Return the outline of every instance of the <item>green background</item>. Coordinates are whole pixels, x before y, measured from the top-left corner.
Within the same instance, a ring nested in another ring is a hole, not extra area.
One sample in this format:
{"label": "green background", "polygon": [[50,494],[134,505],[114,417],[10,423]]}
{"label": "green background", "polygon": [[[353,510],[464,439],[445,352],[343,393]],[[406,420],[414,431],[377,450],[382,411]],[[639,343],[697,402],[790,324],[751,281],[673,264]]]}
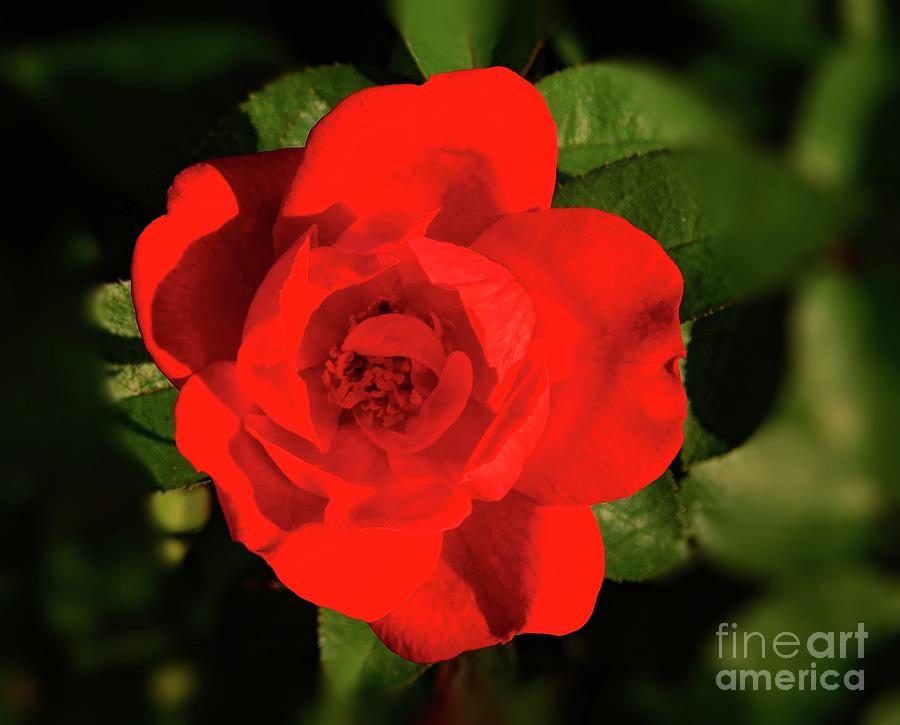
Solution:
{"label": "green background", "polygon": [[[3,282],[0,291],[5,326],[0,473],[0,723],[413,722],[858,723],[900,723],[900,479],[896,446],[900,437],[900,143],[895,129],[900,102],[896,7],[873,0],[689,0],[680,3],[399,0],[389,5],[332,1],[318,6],[256,2],[187,12],[180,3],[131,4],[112,13],[97,7],[25,8],[0,26],[0,128],[4,144]],[[317,119],[348,93],[373,84],[419,81],[438,71],[505,64],[537,84],[557,122],[561,158],[555,206],[592,206],[622,215],[662,243],[684,274],[683,331],[689,352],[682,368],[690,403],[683,450],[662,478],[627,500],[594,507],[607,547],[607,577],[590,623],[567,638],[529,636],[425,669],[385,651],[363,624],[303,602],[281,587],[262,561],[231,542],[209,482],[174,450],[171,413],[175,392],[150,363],[134,324],[127,283],[132,245],[144,226],[164,210],[165,190],[178,170],[205,157],[300,145]],[[867,628],[866,655],[817,666],[866,670],[863,691],[724,692],[714,682],[720,668],[808,669],[810,658],[718,657],[715,632],[721,621],[767,635]]]}

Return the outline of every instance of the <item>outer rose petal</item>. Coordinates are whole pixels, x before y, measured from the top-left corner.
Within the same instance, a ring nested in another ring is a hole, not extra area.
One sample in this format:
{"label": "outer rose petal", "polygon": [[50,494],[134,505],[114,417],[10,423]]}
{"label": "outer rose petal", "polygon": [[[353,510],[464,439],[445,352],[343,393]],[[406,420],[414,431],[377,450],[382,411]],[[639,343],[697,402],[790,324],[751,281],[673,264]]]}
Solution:
{"label": "outer rose petal", "polygon": [[235,358],[247,309],[253,294],[272,263],[271,243],[272,227],[287,186],[302,161],[303,149],[284,149],[279,151],[212,160],[190,167],[177,176],[168,195],[168,213],[151,223],[138,239],[132,263],[133,294],[137,319],[144,341],[159,368],[178,386],[189,376],[212,361]]}
{"label": "outer rose petal", "polygon": [[325,116],[310,133],[304,164],[288,194],[276,232],[276,251],[284,250],[309,224],[319,223],[322,244],[331,244],[351,222],[391,212],[394,218],[416,219],[433,210],[440,209],[428,228],[428,237],[467,245],[489,223],[506,214],[549,206],[555,183],[557,148],[555,127],[545,102],[534,86],[507,69],[493,68],[436,75],[421,86],[401,85],[375,87],[352,94]]}
{"label": "outer rose petal", "polygon": [[431,480],[400,479],[380,489],[368,499],[361,502],[350,512],[350,522],[358,526],[383,528],[414,533],[443,531],[457,527],[471,512],[471,498],[456,486],[450,486]]}
{"label": "outer rose petal", "polygon": [[235,373],[235,364],[231,362],[216,362],[191,377],[180,392],[175,408],[176,442],[179,449],[199,470],[204,470],[211,475],[232,535],[253,551],[263,552],[275,547],[287,532],[309,523],[322,522],[325,505],[324,499],[298,489],[282,475],[256,442],[242,430],[243,417],[258,410]]}
{"label": "outer rose petal", "polygon": [[281,581],[297,595],[318,605],[333,609],[353,618],[368,620],[382,616],[406,600],[433,571],[441,550],[442,533],[409,534],[385,528],[337,527],[311,525],[297,530],[278,547],[264,556]]}
{"label": "outer rose petal", "polygon": [[506,266],[531,295],[538,315],[530,354],[548,355],[551,381],[549,423],[515,488],[544,503],[594,503],[628,495],[659,477],[682,445],[682,425],[686,412],[686,401],[676,362],[685,353],[680,334],[678,311],[683,285],[680,271],[655,241],[619,217],[591,209],[558,209],[510,216],[494,224],[472,245],[472,249]]}
{"label": "outer rose petal", "polygon": [[377,619],[403,602],[433,570],[441,552],[441,533],[414,535],[383,529],[329,526],[322,523],[325,500],[293,485],[277,468],[260,445],[242,426],[243,418],[260,412],[243,388],[234,363],[218,361],[191,377],[180,393],[176,406],[176,441],[180,451],[199,468],[207,471],[213,478],[233,537],[266,559],[280,580],[301,597],[360,619]]}
{"label": "outer rose petal", "polygon": [[327,498],[326,523],[352,524],[363,527],[376,527],[416,533],[440,531],[456,527],[470,512],[470,500],[462,491],[441,481],[409,478],[398,479],[388,467],[386,454],[372,443],[355,425],[340,426],[328,453],[322,454],[311,444],[281,428],[264,416],[252,415],[245,418],[245,426],[250,434],[261,443],[281,471],[297,486]]}
{"label": "outer rose petal", "polygon": [[582,627],[591,614],[603,577],[603,549],[599,529],[590,507],[540,506],[529,498],[514,491],[497,503],[475,503],[472,514],[456,530],[446,533],[443,552],[436,570],[417,592],[390,614],[370,625],[388,647],[409,660],[426,663],[452,658],[461,652],[505,642],[521,632],[565,634]]}

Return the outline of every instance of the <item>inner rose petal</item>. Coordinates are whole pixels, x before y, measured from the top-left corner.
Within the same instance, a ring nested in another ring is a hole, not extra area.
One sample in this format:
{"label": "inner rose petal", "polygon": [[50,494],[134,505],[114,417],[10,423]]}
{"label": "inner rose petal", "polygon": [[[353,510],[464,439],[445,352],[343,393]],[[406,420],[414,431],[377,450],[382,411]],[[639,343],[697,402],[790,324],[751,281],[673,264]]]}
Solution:
{"label": "inner rose petal", "polygon": [[361,405],[354,408],[354,416],[361,429],[376,445],[390,452],[412,453],[426,448],[436,442],[460,416],[465,408],[472,391],[473,373],[471,361],[465,354],[455,350],[447,358],[436,387],[421,405],[418,415],[407,417],[404,431],[394,430],[377,422],[372,414]]}
{"label": "inner rose petal", "polygon": [[473,379],[472,361],[464,353],[456,351],[447,356],[442,338],[443,328],[439,319],[432,314],[432,326],[412,314],[399,314],[391,304],[386,301],[369,307],[368,316],[358,321],[356,317],[340,348],[334,347],[320,377],[332,400],[345,409],[351,411],[359,428],[381,449],[405,452],[418,451],[432,444],[459,418],[471,394]]}
{"label": "inner rose petal", "polygon": [[420,319],[407,315],[390,313],[374,316],[362,321],[351,330],[342,343],[343,350],[367,356],[404,357],[421,362],[437,374],[444,367],[445,353],[443,345],[435,331]]}

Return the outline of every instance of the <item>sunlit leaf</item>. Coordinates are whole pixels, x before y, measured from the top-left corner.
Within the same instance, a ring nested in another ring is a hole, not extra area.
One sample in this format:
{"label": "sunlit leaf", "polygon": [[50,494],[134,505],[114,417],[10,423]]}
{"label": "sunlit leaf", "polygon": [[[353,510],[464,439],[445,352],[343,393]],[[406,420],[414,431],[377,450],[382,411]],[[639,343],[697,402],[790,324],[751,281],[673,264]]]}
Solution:
{"label": "sunlit leaf", "polygon": [[90,303],[91,319],[101,335],[102,350],[107,371],[106,393],[113,403],[118,424],[115,428],[116,438],[131,455],[141,463],[154,483],[165,490],[196,482],[205,478],[176,449],[174,439],[174,408],[177,392],[150,359],[141,341],[134,315],[130,281],[121,281],[104,285],[94,291]]}
{"label": "sunlit leaf", "polygon": [[424,78],[443,72],[496,65],[504,65],[520,71],[530,64],[540,44],[539,32],[546,24],[538,15],[543,10],[541,0],[392,0],[391,13],[412,59]]}
{"label": "sunlit leaf", "polygon": [[336,65],[310,68],[286,75],[255,92],[224,116],[205,140],[199,156],[229,155],[304,146],[309,132],[316,122],[341,100],[352,93],[372,85],[371,81],[352,65]]}
{"label": "sunlit leaf", "polygon": [[90,312],[92,319],[103,335],[101,342],[108,375],[106,386],[108,395],[115,401],[168,389],[172,386],[150,359],[140,338],[131,297],[131,281],[121,281],[103,285],[95,290],[90,301]]}
{"label": "sunlit leaf", "polygon": [[537,85],[547,102],[557,127],[560,171],[570,175],[579,174],[635,154],[725,141],[732,133],[726,120],[687,86],[659,70],[633,65],[610,63],[600,63],[569,68],[542,79]]}

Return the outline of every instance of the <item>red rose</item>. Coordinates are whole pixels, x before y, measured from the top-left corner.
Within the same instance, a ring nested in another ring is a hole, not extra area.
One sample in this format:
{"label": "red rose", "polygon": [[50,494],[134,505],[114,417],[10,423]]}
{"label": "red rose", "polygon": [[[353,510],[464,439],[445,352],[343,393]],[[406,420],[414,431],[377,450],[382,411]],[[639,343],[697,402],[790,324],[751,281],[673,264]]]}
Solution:
{"label": "red rose", "polygon": [[399,85],[366,89],[345,99],[313,128],[307,147],[210,161],[182,171],[169,193],[168,213],[151,224],[138,239],[133,262],[133,297],[144,341],[162,371],[181,389],[175,413],[177,446],[186,457],[212,476],[233,537],[266,559],[282,582],[304,599],[366,621],[390,648],[412,661],[431,662],[509,639],[519,632],[564,634],[583,626],[593,608],[603,571],[602,542],[590,504],[628,495],[660,476],[681,445],[685,399],[675,362],[684,354],[677,314],[683,284],[678,269],[653,240],[618,217],[590,209],[549,209],[555,182],[557,148],[554,122],[536,88],[506,69],[440,74],[421,86]]}

